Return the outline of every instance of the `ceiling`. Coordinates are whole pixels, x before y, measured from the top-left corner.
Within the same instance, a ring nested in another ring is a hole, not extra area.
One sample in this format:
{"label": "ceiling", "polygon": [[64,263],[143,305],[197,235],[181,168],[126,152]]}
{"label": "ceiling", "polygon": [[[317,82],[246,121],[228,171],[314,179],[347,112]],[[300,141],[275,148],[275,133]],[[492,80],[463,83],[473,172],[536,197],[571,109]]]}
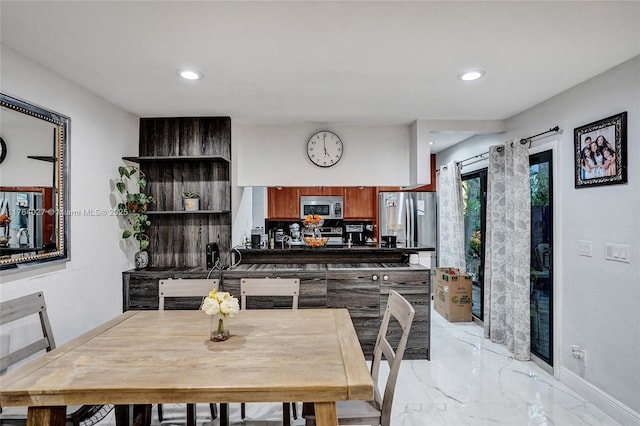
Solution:
{"label": "ceiling", "polygon": [[[9,47],[137,116],[226,115],[239,122],[251,124],[284,124],[303,123],[359,125],[408,124],[416,120],[503,120],[527,109],[640,53],[640,1],[537,1],[441,1],[287,1],[195,1],[1,1],[1,42]],[[432,153],[469,136],[469,131],[458,134],[442,127]],[[205,74],[198,82],[179,80],[174,71],[190,65]],[[475,82],[461,82],[456,76],[471,68],[483,68],[487,76]]]}

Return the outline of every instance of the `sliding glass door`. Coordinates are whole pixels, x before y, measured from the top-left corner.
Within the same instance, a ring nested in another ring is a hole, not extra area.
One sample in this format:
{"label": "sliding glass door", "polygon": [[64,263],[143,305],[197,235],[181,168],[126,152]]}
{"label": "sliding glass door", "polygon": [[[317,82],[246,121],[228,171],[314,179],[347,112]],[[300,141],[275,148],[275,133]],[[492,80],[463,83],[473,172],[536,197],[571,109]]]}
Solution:
{"label": "sliding glass door", "polygon": [[472,315],[483,321],[484,277],[484,247],[483,243],[485,232],[486,194],[487,178],[486,169],[462,176],[464,216],[465,259],[467,272],[472,273]]}
{"label": "sliding glass door", "polygon": [[553,200],[552,150],[530,155],[531,209],[531,270],[530,283],[531,345],[531,352],[552,366],[553,342],[553,243]]}
{"label": "sliding glass door", "polygon": [[[548,364],[553,366],[553,266],[552,262],[553,244],[553,195],[552,150],[530,155],[531,215],[531,264],[530,287],[531,343],[531,352]],[[484,242],[486,217],[486,201],[487,173],[484,169],[462,176],[464,215],[465,257],[467,271],[473,275],[472,315],[476,318],[483,321],[484,281]]]}

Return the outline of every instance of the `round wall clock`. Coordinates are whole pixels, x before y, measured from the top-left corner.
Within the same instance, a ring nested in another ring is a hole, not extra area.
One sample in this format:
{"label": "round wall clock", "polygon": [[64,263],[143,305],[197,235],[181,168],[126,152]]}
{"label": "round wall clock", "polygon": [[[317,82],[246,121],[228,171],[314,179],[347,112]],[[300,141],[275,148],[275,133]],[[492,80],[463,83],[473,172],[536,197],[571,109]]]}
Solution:
{"label": "round wall clock", "polygon": [[338,163],[342,157],[343,153],[343,142],[335,133],[328,131],[320,131],[311,136],[307,144],[307,153],[310,160],[316,165],[320,167],[330,167]]}
{"label": "round wall clock", "polygon": [[0,136],[0,163],[1,163],[5,160],[7,153],[7,147],[5,141]]}

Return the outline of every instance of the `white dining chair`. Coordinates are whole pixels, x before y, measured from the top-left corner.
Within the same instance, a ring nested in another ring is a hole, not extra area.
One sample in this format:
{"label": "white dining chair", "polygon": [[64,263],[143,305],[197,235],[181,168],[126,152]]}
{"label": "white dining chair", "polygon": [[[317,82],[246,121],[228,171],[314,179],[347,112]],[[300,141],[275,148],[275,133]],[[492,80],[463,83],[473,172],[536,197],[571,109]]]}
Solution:
{"label": "white dining chair", "polygon": [[[394,290],[390,290],[387,304],[374,349],[371,371],[374,387],[374,401],[340,401],[336,403],[338,422],[341,425],[356,425],[389,426],[395,388],[401,363],[415,312],[414,308],[407,300]],[[387,334],[391,317],[396,319],[402,330],[402,335],[395,350],[387,338]],[[380,377],[380,367],[383,355],[389,364],[389,370],[383,396],[379,391],[378,385]],[[305,404],[303,415],[307,426],[315,426],[315,417],[311,404]]]}
{"label": "white dining chair", "polygon": [[[185,279],[179,278],[177,279],[168,279],[159,281],[159,310],[165,310],[165,298],[198,298],[203,299],[213,289],[219,290],[219,279]],[[196,426],[196,404],[187,404],[187,418],[186,420],[187,426]],[[217,418],[217,409],[215,403],[209,403],[212,420]],[[163,407],[161,403],[157,404],[158,412],[158,419],[161,423],[164,419]]]}
{"label": "white dining chair", "polygon": [[[6,345],[7,353],[0,358],[0,370],[3,374],[10,367],[37,354],[42,354],[56,348],[52,330],[48,316],[43,291],[9,300],[0,303],[0,327],[5,328],[9,323],[21,324],[21,339],[17,339],[15,345],[12,340]],[[74,405],[67,407],[66,424],[76,426],[82,425],[87,426],[94,425],[105,417],[114,407],[113,405]],[[27,407],[0,407],[0,425],[22,426],[27,424]],[[41,333],[25,332],[25,328],[30,320],[34,323],[38,322]],[[26,341],[22,340],[28,336],[32,338]]]}
{"label": "white dining chair", "polygon": [[[256,279],[241,279],[240,285],[241,299],[241,310],[247,309],[247,297],[292,297],[291,309],[298,309],[298,305],[300,285],[300,279],[264,278]],[[290,416],[291,408],[293,408],[293,416],[297,420],[297,412],[296,403],[283,402],[283,425],[286,426],[290,425]],[[246,414],[245,407],[245,403],[241,403],[241,419],[244,419]]]}

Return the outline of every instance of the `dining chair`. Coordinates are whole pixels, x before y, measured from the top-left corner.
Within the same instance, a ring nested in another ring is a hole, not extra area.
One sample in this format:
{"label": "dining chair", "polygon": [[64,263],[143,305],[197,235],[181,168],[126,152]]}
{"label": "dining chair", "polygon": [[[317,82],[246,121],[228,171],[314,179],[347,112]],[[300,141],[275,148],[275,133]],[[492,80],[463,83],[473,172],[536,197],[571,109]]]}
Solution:
{"label": "dining chair", "polygon": [[[389,426],[394,393],[401,363],[406,346],[415,311],[411,304],[402,296],[394,290],[390,290],[387,304],[374,349],[371,371],[374,387],[374,401],[337,401],[336,406],[339,425],[356,425]],[[387,334],[391,317],[395,318],[402,330],[402,334],[395,351],[387,338]],[[383,396],[381,395],[378,387],[380,376],[380,367],[383,355],[389,364],[389,370]],[[312,404],[304,403],[303,413],[306,426],[315,426],[315,417]]]}
{"label": "dining chair", "polygon": [[[173,279],[169,278],[164,280],[159,280],[159,310],[165,310],[165,298],[199,298],[200,302],[213,289],[219,290],[219,279],[181,279],[183,278]],[[186,420],[187,426],[196,426],[196,404],[187,404],[187,418]],[[209,403],[212,420],[217,418],[217,409],[215,403]],[[158,419],[161,423],[164,419],[163,407],[161,403],[157,404],[158,412]]]}
{"label": "dining chair", "polygon": [[[8,330],[14,329],[20,332],[14,348],[14,342],[10,340],[6,346],[10,351],[0,358],[0,371],[4,374],[8,368],[35,355],[55,349],[55,342],[47,311],[45,300],[43,292],[37,292],[14,299],[5,301],[0,303],[0,326],[3,330],[3,334]],[[66,421],[67,425],[79,426],[80,424],[88,426],[95,424],[104,418],[115,407],[112,405],[76,405],[67,407]],[[27,407],[0,407],[0,425],[22,426],[27,424]],[[35,336],[29,325],[29,321],[35,321],[37,315],[40,329]],[[24,339],[31,336],[34,338]]]}
{"label": "dining chair", "polygon": [[[256,279],[241,279],[240,285],[241,301],[241,310],[247,309],[247,297],[292,297],[291,309],[298,309],[300,279],[264,278],[258,278]],[[297,412],[296,403],[283,402],[283,426],[290,426],[290,413],[292,409],[294,419],[297,419]],[[241,419],[245,419],[245,403],[241,403]]]}

